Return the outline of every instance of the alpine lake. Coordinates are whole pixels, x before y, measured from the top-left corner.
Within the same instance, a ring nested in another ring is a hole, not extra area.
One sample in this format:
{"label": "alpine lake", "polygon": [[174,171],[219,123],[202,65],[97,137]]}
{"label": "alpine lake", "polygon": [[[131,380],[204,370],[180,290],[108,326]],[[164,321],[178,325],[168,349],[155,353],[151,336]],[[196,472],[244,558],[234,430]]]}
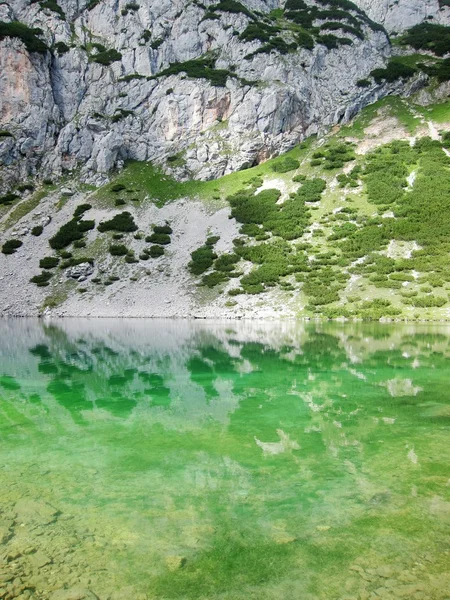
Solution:
{"label": "alpine lake", "polygon": [[447,324],[314,323],[240,321],[86,320],[4,319],[0,321],[0,598],[27,600],[323,600],[448,600],[450,596],[450,328]]}

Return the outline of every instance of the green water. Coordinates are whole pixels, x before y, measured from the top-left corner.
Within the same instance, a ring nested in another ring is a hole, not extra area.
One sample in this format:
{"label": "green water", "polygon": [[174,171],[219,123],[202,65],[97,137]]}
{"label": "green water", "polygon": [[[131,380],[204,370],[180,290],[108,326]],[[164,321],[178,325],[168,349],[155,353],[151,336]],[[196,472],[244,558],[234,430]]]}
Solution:
{"label": "green water", "polygon": [[404,598],[422,600],[450,598],[450,328],[438,326],[175,322],[131,320],[69,320],[52,324],[34,320],[2,320],[0,328],[0,598],[192,599],[283,600]]}

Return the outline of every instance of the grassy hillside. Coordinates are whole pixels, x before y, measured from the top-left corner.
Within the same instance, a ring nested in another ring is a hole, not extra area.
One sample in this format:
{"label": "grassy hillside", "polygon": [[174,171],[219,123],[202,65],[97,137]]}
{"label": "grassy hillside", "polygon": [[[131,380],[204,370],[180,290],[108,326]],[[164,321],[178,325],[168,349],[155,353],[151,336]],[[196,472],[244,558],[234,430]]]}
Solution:
{"label": "grassy hillside", "polygon": [[[448,121],[450,102],[425,108],[396,98],[388,98],[364,110],[354,122],[322,139],[311,138],[288,153],[256,167],[207,182],[177,182],[151,164],[131,163],[108,185],[96,191],[85,190],[83,203],[76,205],[72,199],[60,199],[57,210],[70,207],[72,215],[49,240],[48,253],[38,258],[41,262],[30,285],[47,288],[47,305],[57,305],[75,290],[97,298],[119,279],[127,279],[129,287],[139,286],[136,268],[170,259],[183,246],[183,235],[173,235],[171,223],[142,227],[142,217],[152,206],[167,207],[180,199],[200,200],[210,215],[225,207],[238,232],[224,250],[214,235],[205,236],[180,267],[196,286],[199,303],[220,303],[230,311],[245,309],[249,298],[259,297],[262,303],[289,304],[298,317],[351,318],[450,319],[450,137]],[[107,260],[109,277],[98,275],[79,284],[58,280],[57,271],[94,259],[98,266]],[[13,226],[14,212],[23,217],[24,205],[34,209],[37,191],[27,202],[11,206],[3,222]],[[92,217],[94,212],[109,216],[96,221]],[[21,251],[12,244],[5,251]]]}

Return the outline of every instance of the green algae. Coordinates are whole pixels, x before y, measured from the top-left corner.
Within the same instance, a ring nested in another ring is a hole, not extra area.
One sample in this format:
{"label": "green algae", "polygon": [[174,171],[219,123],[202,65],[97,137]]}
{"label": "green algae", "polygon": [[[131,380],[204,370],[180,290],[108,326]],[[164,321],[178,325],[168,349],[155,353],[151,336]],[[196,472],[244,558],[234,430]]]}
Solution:
{"label": "green algae", "polygon": [[[82,584],[102,598],[269,599],[296,597],[308,600],[358,598],[371,596],[446,599],[450,578],[448,566],[450,506],[448,429],[450,425],[449,391],[450,329],[445,326],[240,323],[230,325],[215,323],[80,320],[54,324],[29,320],[0,323],[1,522],[5,515],[16,521],[0,548],[0,558],[19,554],[7,567],[23,579],[40,577],[35,591],[46,598],[53,589]],[[55,507],[51,522],[29,522],[21,514],[25,503],[43,503],[42,514]],[[39,551],[49,558],[51,566],[36,567],[32,557]]]}

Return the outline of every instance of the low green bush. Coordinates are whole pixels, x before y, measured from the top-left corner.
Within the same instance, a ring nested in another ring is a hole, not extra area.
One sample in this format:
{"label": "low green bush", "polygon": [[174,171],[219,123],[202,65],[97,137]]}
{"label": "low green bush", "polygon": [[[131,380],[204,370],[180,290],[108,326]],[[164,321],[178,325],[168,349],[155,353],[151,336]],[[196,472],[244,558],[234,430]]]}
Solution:
{"label": "low green bush", "polygon": [[61,260],[57,257],[44,257],[44,258],[40,260],[39,265],[40,268],[45,269],[51,269],[57,267],[60,261]]}
{"label": "low green bush", "polygon": [[201,284],[206,286],[212,288],[226,281],[227,281],[228,277],[222,272],[214,271],[211,273],[203,276],[201,280]]}
{"label": "low green bush", "polygon": [[290,157],[286,157],[273,163],[271,167],[272,171],[279,173],[284,173],[298,169],[300,165],[299,161]]}
{"label": "low green bush", "polygon": [[116,215],[111,219],[107,221],[103,222],[98,225],[98,230],[101,232],[113,231],[122,232],[135,232],[138,228],[132,216],[129,212],[125,211]]}
{"label": "low green bush", "polygon": [[43,233],[43,229],[44,229],[42,225],[37,225],[39,226],[34,226],[31,230],[31,234],[34,236],[38,237]]}
{"label": "low green bush", "polygon": [[156,233],[156,232],[146,237],[145,240],[146,242],[161,245],[167,245],[171,243],[171,238],[169,234],[163,233]]}
{"label": "low green bush", "polygon": [[124,256],[128,254],[128,249],[125,245],[121,244],[111,244],[109,248],[109,251],[111,255],[116,256]]}
{"label": "low green bush", "polygon": [[74,218],[80,217],[86,212],[92,208],[92,205],[87,203],[83,203],[85,204],[78,205],[75,210],[73,214]]}
{"label": "low green bush", "polygon": [[9,205],[13,203],[16,200],[20,198],[20,195],[16,194],[12,192],[8,192],[8,193],[2,196],[0,196],[0,205]]}
{"label": "low green bush", "polygon": [[217,257],[217,254],[213,250],[210,245],[204,245],[191,253],[191,260],[188,265],[188,268],[191,273],[195,275],[199,275],[204,273],[213,265],[214,261]]}
{"label": "low green bush", "polygon": [[149,252],[149,256],[152,258],[157,258],[163,255],[164,255],[165,251],[164,248],[158,245],[154,245],[150,247]]}
{"label": "low green bush", "polygon": [[22,246],[23,242],[17,239],[10,239],[5,242],[2,247],[2,253],[6,255],[10,255],[16,252],[16,250]]}
{"label": "low green bush", "polygon": [[370,74],[375,80],[379,84],[384,81],[391,82],[397,81],[399,79],[404,79],[412,77],[416,73],[416,69],[406,64],[399,58],[393,58],[387,64],[386,68],[378,68],[373,70]]}
{"label": "low green bush", "polygon": [[32,277],[30,280],[31,283],[35,283],[38,287],[45,287],[49,285],[49,281],[53,276],[53,274],[49,271],[41,271],[43,272],[39,275]]}
{"label": "low green bush", "polygon": [[114,62],[122,60],[122,54],[114,49],[104,50],[90,55],[89,60],[91,62],[99,63],[104,66],[109,66]]}
{"label": "low green bush", "polygon": [[1,40],[7,37],[16,38],[20,39],[24,44],[27,50],[31,52],[45,53],[49,47],[39,38],[43,33],[42,29],[38,28],[31,28],[24,24],[18,21],[6,22],[0,21],[0,40]]}
{"label": "low green bush", "polygon": [[58,231],[49,241],[50,247],[56,250],[60,250],[68,246],[72,243],[83,238],[84,234],[88,231],[94,229],[95,225],[95,221],[83,221],[76,217],[61,227]]}
{"label": "low green bush", "polygon": [[427,22],[411,27],[402,39],[403,43],[411,46],[417,50],[428,50],[439,56],[443,56],[450,52],[450,27],[442,25]]}
{"label": "low green bush", "polygon": [[169,224],[165,223],[167,224],[160,226],[157,225],[153,226],[153,230],[155,234],[163,234],[170,235],[174,232],[173,231]]}

